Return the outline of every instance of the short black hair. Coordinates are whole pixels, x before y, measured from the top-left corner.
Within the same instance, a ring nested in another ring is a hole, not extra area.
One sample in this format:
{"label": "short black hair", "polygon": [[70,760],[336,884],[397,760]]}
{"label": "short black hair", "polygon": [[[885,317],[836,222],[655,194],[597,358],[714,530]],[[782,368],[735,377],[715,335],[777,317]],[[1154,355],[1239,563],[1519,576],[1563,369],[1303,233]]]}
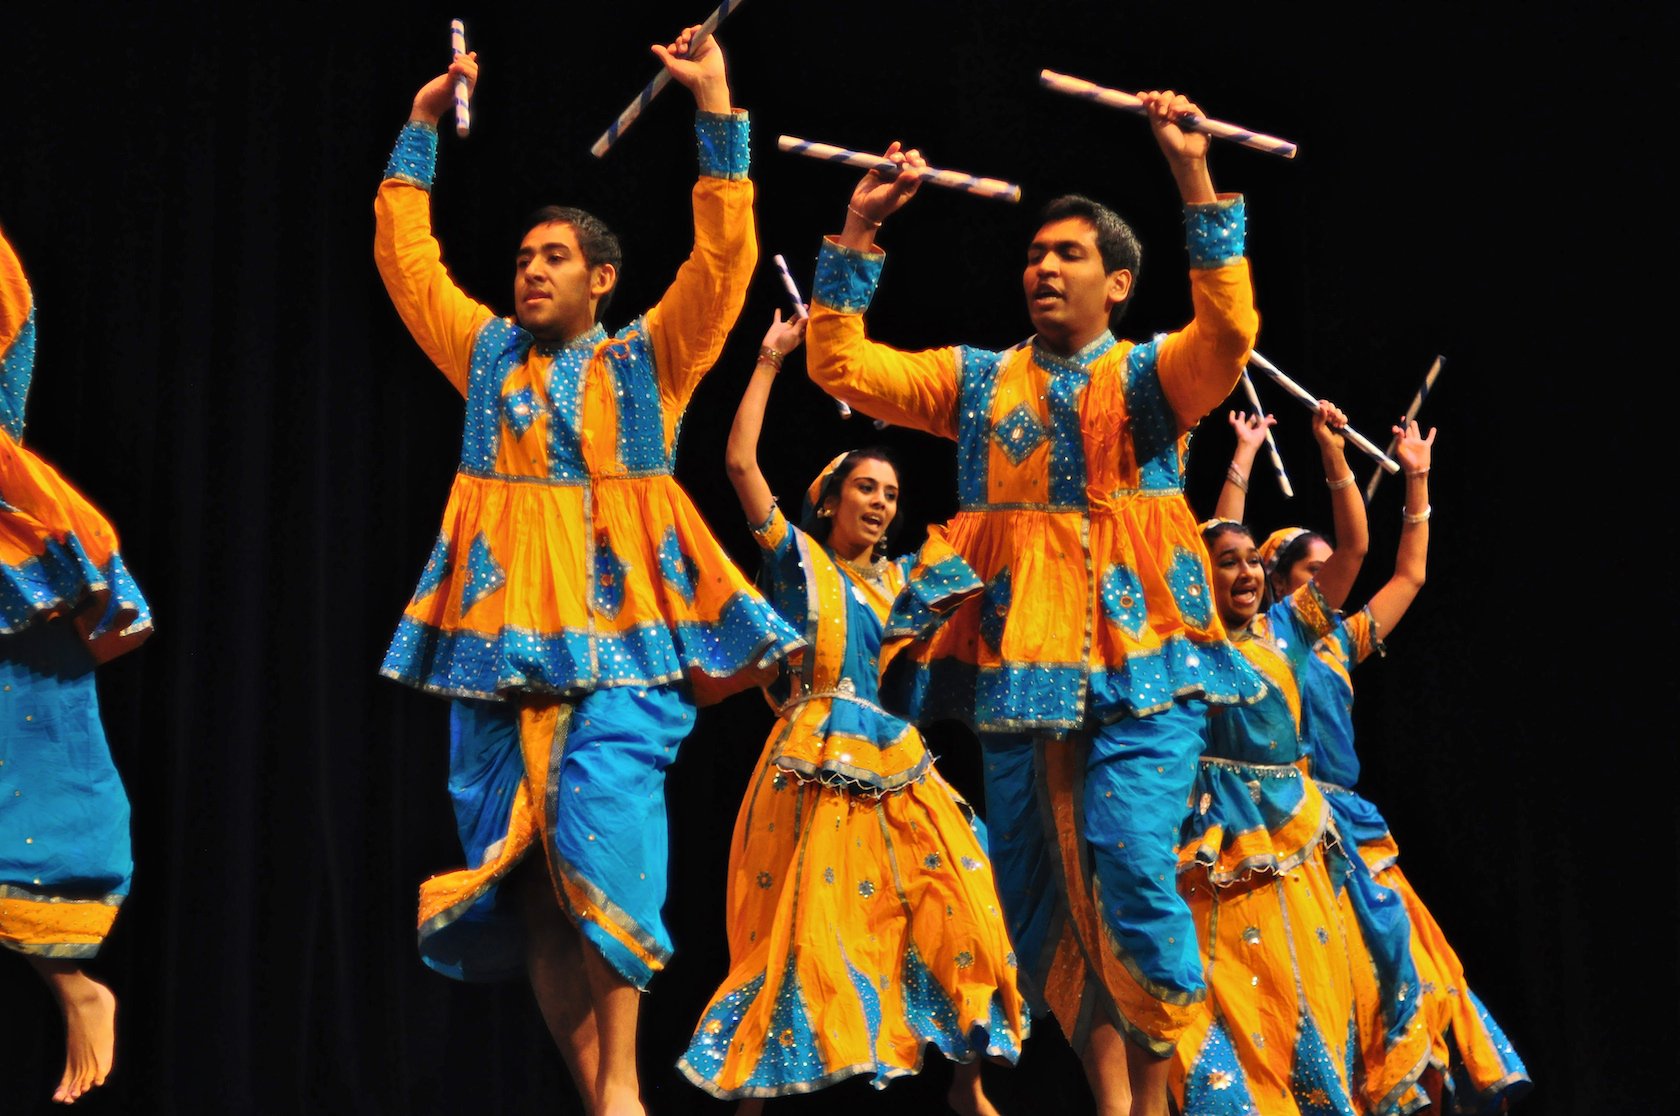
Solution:
{"label": "short black hair", "polygon": [[[610,264],[621,279],[623,252],[618,238],[604,222],[586,211],[577,208],[551,205],[534,210],[525,220],[520,231],[521,239],[533,229],[546,224],[559,223],[570,225],[576,234],[585,264],[591,269],[602,264]],[[601,321],[617,287],[617,278],[612,286],[598,301],[595,315],[596,321]]]}
{"label": "short black hair", "polygon": [[[832,527],[833,517],[818,516],[818,511],[830,497],[837,497],[846,480],[861,463],[867,460],[881,461],[891,467],[896,475],[903,476],[897,462],[886,448],[880,445],[855,449],[847,453],[840,463],[825,479],[819,490],[815,503],[803,512],[800,528],[820,542],[826,544]],[[876,542],[874,557],[881,558],[887,555],[891,538],[895,535],[900,519],[895,515],[880,539]]]}
{"label": "short black hair", "polygon": [[[1133,278],[1133,290],[1141,272],[1142,251],[1140,242],[1131,227],[1112,209],[1083,195],[1067,194],[1051,200],[1039,214],[1039,227],[1060,220],[1075,218],[1083,220],[1093,228],[1105,273],[1128,270]],[[1129,307],[1130,295],[1128,290],[1128,297],[1113,308],[1110,315],[1110,326],[1117,325]]]}

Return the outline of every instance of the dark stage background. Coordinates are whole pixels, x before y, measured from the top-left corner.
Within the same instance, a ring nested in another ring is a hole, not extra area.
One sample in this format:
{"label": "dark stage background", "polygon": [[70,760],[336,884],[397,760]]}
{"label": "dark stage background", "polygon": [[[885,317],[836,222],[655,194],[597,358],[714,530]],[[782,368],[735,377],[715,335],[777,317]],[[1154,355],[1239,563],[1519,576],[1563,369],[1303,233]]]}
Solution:
{"label": "dark stage background", "polygon": [[[1148,252],[1129,332],[1174,329],[1189,310],[1175,192],[1142,122],[1037,90],[1040,66],[1130,88],[1176,86],[1220,116],[1300,141],[1293,163],[1219,144],[1215,182],[1248,193],[1264,352],[1382,435],[1438,351],[1449,363],[1423,419],[1438,426],[1430,584],[1383,660],[1359,672],[1365,789],[1392,821],[1409,872],[1532,1070],[1531,1115],[1669,1110],[1676,964],[1672,782],[1673,457],[1666,439],[1672,310],[1658,302],[1674,241],[1654,168],[1665,139],[1637,123],[1676,92],[1649,45],[1667,28],[1643,7],[1549,16],[1540,7],[900,3],[757,0],[725,25],[736,102],[753,110],[763,268],[734,339],[688,413],[678,471],[738,559],[756,561],[720,464],[726,425],[779,290],[767,257],[782,251],[807,284],[818,236],[837,229],[854,173],[774,153],[779,131],[869,149],[904,136],[942,164],[1023,182],[1021,208],[929,189],[881,235],[892,256],[870,326],[893,344],[1012,343],[1029,332],[1016,277],[1036,206],[1065,189],[1099,195],[1134,220]],[[374,670],[433,539],[458,448],[461,402],[400,328],[370,261],[373,189],[415,89],[443,66],[448,17],[462,14],[485,65],[470,142],[444,137],[434,212],[449,264],[465,288],[505,308],[517,217],[554,199],[595,209],[622,233],[629,258],[612,325],[654,301],[688,246],[691,103],[679,88],[662,97],[604,162],[586,147],[655,69],[645,44],[704,14],[707,2],[593,7],[472,5],[375,17],[341,6],[163,20],[143,7],[36,5],[10,12],[0,217],[35,281],[41,336],[28,439],[110,513],[158,619],[157,638],[101,674],[106,723],[134,803],[135,887],[97,968],[121,998],[117,1073],[86,1106],[100,1112],[574,1112],[563,1070],[523,986],[464,988],[422,969],[412,945],[416,883],[460,860],[445,792],[446,704],[376,678]],[[724,967],[721,887],[733,810],[771,717],[749,694],[705,713],[671,778],[673,964],[645,1003],[641,1057],[653,1112],[722,1111],[669,1068]],[[57,1079],[60,1038],[45,991],[17,962],[0,964],[1,1110],[31,1112]],[[863,420],[847,424],[797,371],[777,387],[764,454],[773,485],[789,499],[836,449],[876,438]],[[1016,1071],[986,1070],[1004,1111],[1079,1111],[1090,1103],[1069,1052],[1047,1023]],[[1257,469],[1251,518],[1262,527],[1328,518],[1304,412],[1262,382],[1301,496],[1288,508]],[[903,546],[954,509],[951,447],[894,429],[880,436],[906,461]],[[876,1094],[859,1083],[784,1105],[789,1112],[934,1109],[947,1069]],[[1389,574],[1402,486],[1388,481],[1372,509],[1373,551],[1356,602]],[[1193,450],[1191,497],[1209,508],[1232,443],[1220,416]],[[974,746],[959,730],[934,733],[944,768],[979,801]]]}

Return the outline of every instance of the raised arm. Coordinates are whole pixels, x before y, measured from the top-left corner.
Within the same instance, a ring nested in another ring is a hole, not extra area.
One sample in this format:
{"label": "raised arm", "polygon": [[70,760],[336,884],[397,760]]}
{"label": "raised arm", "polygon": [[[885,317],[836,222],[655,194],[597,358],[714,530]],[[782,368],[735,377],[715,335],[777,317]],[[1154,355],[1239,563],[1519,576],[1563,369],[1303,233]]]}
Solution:
{"label": "raised arm", "polygon": [[1436,431],[1433,427],[1426,438],[1420,436],[1418,424],[1414,421],[1408,423],[1403,431],[1398,427],[1393,428],[1399,439],[1394,455],[1402,465],[1406,478],[1406,494],[1403,523],[1393,576],[1372,598],[1368,605],[1379,638],[1386,639],[1403,617],[1425,582],[1428,544],[1428,521],[1431,513],[1428,488],[1428,480]]}
{"label": "raised arm", "polygon": [[757,448],[768,398],[784,358],[802,342],[806,320],[798,317],[784,323],[778,310],[760,348],[758,358],[736,413],[726,445],[726,470],[749,523],[755,527],[769,520],[775,500],[759,466]]}
{"label": "raised arm", "polygon": [[674,436],[676,423],[699,381],[714,364],[740,312],[758,258],[753,209],[754,191],[749,176],[749,126],[747,114],[732,107],[723,52],[715,38],[706,40],[692,58],[683,57],[698,25],[686,29],[671,45],[652,47],[675,81],[688,88],[696,100],[699,174],[692,196],[695,241],[691,252],[662,298],[646,317],[666,417],[667,439]]}
{"label": "raised arm", "polygon": [[447,72],[431,80],[416,93],[411,112],[392,153],[376,198],[375,262],[397,312],[421,348],[465,397],[472,344],[479,327],[492,316],[492,311],[466,296],[454,283],[441,263],[441,249],[431,229],[430,198],[438,145],[437,121],[453,104],[453,81],[460,76],[475,84],[478,73],[476,52],[453,60]]}
{"label": "raised arm", "polygon": [[27,396],[32,377],[35,348],[35,318],[32,292],[20,261],[10,243],[0,230],[0,427],[14,440],[21,443],[23,437]]}
{"label": "raised arm", "polygon": [[895,141],[882,156],[902,168],[895,178],[884,178],[872,170],[862,177],[848,201],[847,214],[840,236],[826,239],[820,248],[812,297],[808,365],[810,377],[829,394],[876,417],[900,425],[955,439],[959,375],[957,350],[948,348],[909,353],[874,342],[866,336],[862,315],[872,299],[885,257],[875,246],[875,235],[885,220],[915,196],[925,162],[917,150],[904,151]]}
{"label": "raised arm", "polygon": [[1347,598],[1362,566],[1369,547],[1368,526],[1361,492],[1345,459],[1345,438],[1340,432],[1347,424],[1346,415],[1328,401],[1322,401],[1313,419],[1313,435],[1319,446],[1327,484],[1331,495],[1335,550],[1313,577],[1330,607],[1339,610]]}
{"label": "raised arm", "polygon": [[1216,194],[1207,163],[1208,135],[1179,128],[1173,121],[1188,113],[1201,114],[1200,106],[1169,90],[1139,94],[1149,106],[1149,120],[1185,207],[1193,312],[1192,323],[1163,340],[1158,364],[1162,388],[1184,431],[1189,429],[1231,393],[1259,330],[1245,249],[1245,210],[1240,196]]}
{"label": "raised arm", "polygon": [[1276,423],[1275,416],[1232,411],[1228,415],[1228,422],[1235,434],[1236,444],[1226,477],[1218,497],[1214,514],[1218,518],[1243,523],[1246,506],[1246,498],[1258,450],[1264,443],[1267,430]]}

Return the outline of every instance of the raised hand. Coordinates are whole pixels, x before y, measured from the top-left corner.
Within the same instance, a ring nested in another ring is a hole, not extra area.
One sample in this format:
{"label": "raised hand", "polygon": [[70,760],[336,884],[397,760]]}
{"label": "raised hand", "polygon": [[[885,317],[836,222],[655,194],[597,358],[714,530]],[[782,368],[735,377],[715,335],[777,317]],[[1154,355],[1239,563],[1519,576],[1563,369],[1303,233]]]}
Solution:
{"label": "raised hand", "polygon": [[848,227],[860,223],[872,230],[909,201],[919,189],[921,173],[927,168],[927,162],[916,149],[904,150],[898,141],[894,141],[883,154],[883,159],[900,167],[897,177],[888,178],[871,169],[857,184],[848,203]]}
{"label": "raised hand", "polygon": [[1207,134],[1180,127],[1177,120],[1188,115],[1202,116],[1201,108],[1186,97],[1171,90],[1142,92],[1137,95],[1145,104],[1149,121],[1157,142],[1167,159],[1185,204],[1202,204],[1217,201],[1205,160],[1211,138]]}
{"label": "raised hand", "polygon": [[714,35],[702,42],[690,58],[688,53],[694,37],[701,30],[698,24],[684,29],[674,41],[666,45],[654,44],[651,48],[674,80],[681,84],[693,94],[698,108],[706,112],[725,113],[731,111],[724,55]]}
{"label": "raised hand", "polygon": [[1432,448],[1437,428],[1431,428],[1426,439],[1420,435],[1420,426],[1413,420],[1405,423],[1404,427],[1397,425],[1391,428],[1398,439],[1394,455],[1408,475],[1425,472],[1431,467]]}
{"label": "raised hand", "polygon": [[1265,440],[1267,430],[1276,424],[1276,418],[1272,415],[1249,414],[1239,411],[1233,411],[1228,413],[1228,422],[1235,434],[1239,448],[1246,450],[1250,460]]}
{"label": "raised hand", "polygon": [[1337,458],[1342,455],[1345,443],[1345,438],[1342,432],[1348,424],[1347,415],[1328,400],[1321,400],[1317,411],[1313,418],[1312,429],[1314,437],[1318,442],[1322,453],[1327,457],[1334,454]]}
{"label": "raised hand", "polygon": [[774,314],[772,323],[763,339],[762,346],[784,356],[796,349],[802,343],[807,322],[807,318],[796,316],[784,322],[778,308]]}
{"label": "raised hand", "polygon": [[455,58],[444,73],[430,80],[416,93],[409,120],[435,125],[442,116],[454,110],[454,82],[463,76],[467,82],[469,96],[475,86],[479,73],[478,54],[474,51]]}

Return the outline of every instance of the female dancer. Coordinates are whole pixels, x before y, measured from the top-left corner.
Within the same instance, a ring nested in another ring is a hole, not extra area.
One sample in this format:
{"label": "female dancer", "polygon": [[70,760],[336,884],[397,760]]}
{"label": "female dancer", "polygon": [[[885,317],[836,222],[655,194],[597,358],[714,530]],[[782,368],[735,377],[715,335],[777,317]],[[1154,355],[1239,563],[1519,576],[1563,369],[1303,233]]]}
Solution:
{"label": "female dancer", "polygon": [[[1431,1066],[1420,1082],[1432,1102],[1439,1104],[1443,1088],[1451,1088],[1459,1111],[1489,1111],[1527,1091],[1530,1083],[1524,1064],[1496,1022],[1466,984],[1461,962],[1397,863],[1398,849],[1378,808],[1352,789],[1361,773],[1353,737],[1351,669],[1374,652],[1386,653],[1382,640],[1399,624],[1425,581],[1430,509],[1428,483],[1435,430],[1423,439],[1415,423],[1410,423],[1396,450],[1407,476],[1404,518],[1393,576],[1356,615],[1336,619],[1330,632],[1314,646],[1314,657],[1302,678],[1303,732],[1309,743],[1311,771],[1328,802],[1343,841],[1357,848],[1379,885],[1398,893],[1409,918],[1409,952],[1417,973],[1420,1008],[1431,1035]],[[1260,548],[1271,593],[1280,598],[1298,590],[1322,563],[1343,553],[1320,534],[1298,527],[1275,531]],[[1238,441],[1219,506],[1220,514],[1239,519],[1243,510],[1243,488],[1235,480],[1247,476],[1271,418],[1232,415]],[[1372,908],[1360,912],[1369,937],[1381,911]],[[1351,507],[1363,534],[1364,506],[1355,500]]]}
{"label": "female dancer", "polygon": [[66,1064],[53,1100],[70,1104],[106,1079],[114,1058],[116,1000],[109,988],[84,970],[81,962],[96,955],[128,890],[132,872],[128,802],[99,719],[94,667],[140,645],[153,631],[149,608],[126,570],[111,525],[55,469],[21,445],[35,346],[35,315],[31,291],[15,252],[0,234],[0,804],[0,944],[22,954],[48,985],[66,1020]]}
{"label": "female dancer", "polygon": [[[777,610],[806,633],[808,645],[777,698],[780,714],[750,782],[733,835],[728,889],[730,972],[707,1008],[679,1067],[696,1085],[719,1098],[763,1098],[811,1091],[855,1074],[873,1074],[876,1087],[919,1070],[927,1042],[960,1065],[948,1099],[958,1111],[991,1113],[977,1074],[982,1054],[1014,1060],[1029,1026],[988,860],[966,804],[935,770],[918,731],[877,705],[877,661],[884,626],[910,566],[884,558],[887,532],[896,513],[899,476],[881,450],[856,450],[832,460],[809,488],[802,525],[794,527],[779,510],[757,462],[757,445],[768,395],[784,357],[802,341],[804,320],[783,321],[776,314],[732,427],[727,452],[728,473],[765,555],[760,579]],[[953,554],[949,562],[910,571],[919,603],[937,611],[980,585]]]}

